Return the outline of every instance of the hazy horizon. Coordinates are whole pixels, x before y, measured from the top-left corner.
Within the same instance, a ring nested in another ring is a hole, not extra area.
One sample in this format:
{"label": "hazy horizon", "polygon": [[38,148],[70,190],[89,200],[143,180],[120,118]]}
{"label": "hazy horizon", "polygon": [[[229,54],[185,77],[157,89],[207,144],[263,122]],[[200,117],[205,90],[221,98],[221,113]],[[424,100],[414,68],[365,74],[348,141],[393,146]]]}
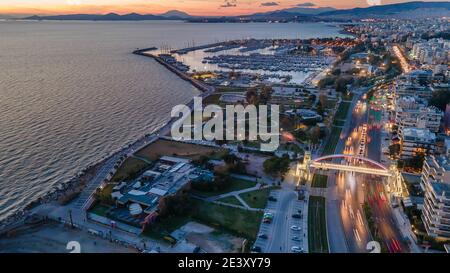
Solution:
{"label": "hazy horizon", "polygon": [[[161,14],[171,10],[176,10],[185,12],[191,15],[206,16],[216,16],[239,15],[271,11],[290,8],[311,8],[330,7],[338,9],[343,9],[359,7],[368,7],[370,3],[377,2],[366,0],[344,0],[340,1],[326,0],[313,0],[309,1],[283,0],[276,1],[268,0],[153,0],[150,2],[147,0],[121,0],[122,4],[117,4],[116,1],[108,0],[41,0],[38,5],[34,0],[16,0],[12,3],[0,3],[0,15],[49,15],[85,13],[90,14],[103,14],[112,13],[125,14],[129,13],[154,14]],[[414,2],[408,0],[380,0],[382,5],[399,3]],[[443,0],[425,1],[424,2],[450,2]]]}

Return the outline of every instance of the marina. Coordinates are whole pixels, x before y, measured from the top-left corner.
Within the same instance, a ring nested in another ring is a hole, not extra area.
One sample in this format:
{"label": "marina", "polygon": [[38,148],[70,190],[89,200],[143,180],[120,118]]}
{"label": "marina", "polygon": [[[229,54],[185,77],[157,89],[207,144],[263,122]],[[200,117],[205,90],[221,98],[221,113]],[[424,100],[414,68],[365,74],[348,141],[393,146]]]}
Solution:
{"label": "marina", "polygon": [[[343,45],[314,40],[290,39],[245,39],[241,40],[233,40],[174,50],[168,48],[145,50],[139,51],[144,55],[155,56],[186,74],[211,73],[218,75],[222,75],[232,72],[239,73],[241,77],[254,78],[256,79],[240,81],[239,86],[252,86],[261,82],[272,83],[307,84],[319,72],[324,70],[335,62],[336,56],[332,52],[334,47]],[[230,81],[225,79],[221,82],[213,81],[218,85],[230,85]]]}

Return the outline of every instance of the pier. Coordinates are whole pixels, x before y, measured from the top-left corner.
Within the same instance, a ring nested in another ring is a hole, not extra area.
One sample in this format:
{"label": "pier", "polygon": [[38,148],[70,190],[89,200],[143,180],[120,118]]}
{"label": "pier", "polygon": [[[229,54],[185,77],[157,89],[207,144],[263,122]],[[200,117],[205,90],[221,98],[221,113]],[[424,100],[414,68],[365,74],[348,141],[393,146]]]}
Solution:
{"label": "pier", "polygon": [[168,63],[158,56],[154,54],[147,52],[150,51],[158,49],[154,47],[152,48],[140,49],[133,51],[133,54],[139,55],[141,56],[150,57],[154,59],[159,63],[178,76],[182,79],[189,82],[195,87],[201,91],[204,92],[212,92],[214,91],[214,87],[207,85],[206,84],[195,79],[194,79],[185,73],[181,71],[172,65]]}

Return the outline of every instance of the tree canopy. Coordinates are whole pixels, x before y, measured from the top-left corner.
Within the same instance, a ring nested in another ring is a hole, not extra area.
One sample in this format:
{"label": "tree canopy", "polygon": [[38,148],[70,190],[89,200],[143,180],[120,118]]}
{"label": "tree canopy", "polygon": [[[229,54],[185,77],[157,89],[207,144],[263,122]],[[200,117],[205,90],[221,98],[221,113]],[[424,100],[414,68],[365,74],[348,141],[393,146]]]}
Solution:
{"label": "tree canopy", "polygon": [[442,110],[443,111],[445,111],[446,105],[450,103],[450,91],[448,90],[441,90],[434,92],[432,96],[429,101],[429,105],[432,106],[434,106]]}
{"label": "tree canopy", "polygon": [[284,155],[283,157],[273,157],[269,159],[266,160],[263,164],[264,171],[268,174],[275,175],[284,175],[289,169],[290,160],[288,156]]}

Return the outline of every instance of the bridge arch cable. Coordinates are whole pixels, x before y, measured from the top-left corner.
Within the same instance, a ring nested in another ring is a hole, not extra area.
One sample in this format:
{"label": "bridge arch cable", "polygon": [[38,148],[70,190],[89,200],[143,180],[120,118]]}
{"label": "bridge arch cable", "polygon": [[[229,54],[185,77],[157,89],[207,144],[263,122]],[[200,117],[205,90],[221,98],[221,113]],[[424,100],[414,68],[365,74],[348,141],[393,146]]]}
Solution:
{"label": "bridge arch cable", "polygon": [[361,160],[365,162],[370,163],[378,167],[383,170],[388,171],[388,168],[376,161],[365,157],[351,155],[341,154],[337,154],[333,155],[329,155],[318,158],[313,160],[313,163],[319,163],[322,161],[331,160],[329,159],[347,158],[359,160]]}

